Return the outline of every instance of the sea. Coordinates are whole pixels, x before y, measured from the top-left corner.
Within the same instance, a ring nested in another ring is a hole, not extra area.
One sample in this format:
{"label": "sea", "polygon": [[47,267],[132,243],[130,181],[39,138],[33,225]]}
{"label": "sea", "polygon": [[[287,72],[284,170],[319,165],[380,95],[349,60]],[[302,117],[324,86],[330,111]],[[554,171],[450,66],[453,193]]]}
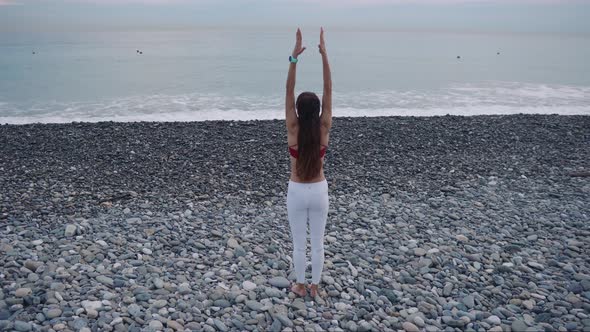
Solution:
{"label": "sea", "polygon": [[[192,27],[169,29],[149,27],[140,29],[88,31],[0,32],[0,123],[16,124],[115,121],[186,121],[276,119],[284,119],[284,98],[289,56],[293,48],[296,27]],[[590,114],[590,36],[570,34],[457,31],[409,31],[336,27],[325,27],[325,38],[333,76],[333,116],[426,116],[500,114]],[[303,44],[308,49],[299,57],[296,92],[310,91],[322,94],[322,66],[318,50],[319,28],[302,26]]]}

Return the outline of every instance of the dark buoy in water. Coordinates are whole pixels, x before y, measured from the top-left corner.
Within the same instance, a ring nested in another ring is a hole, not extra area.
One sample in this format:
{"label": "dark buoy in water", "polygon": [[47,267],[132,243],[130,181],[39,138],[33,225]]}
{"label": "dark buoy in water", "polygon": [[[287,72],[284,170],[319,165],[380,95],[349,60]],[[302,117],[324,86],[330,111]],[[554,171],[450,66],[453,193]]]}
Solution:
{"label": "dark buoy in water", "polygon": [[461,59],[461,56],[457,56],[457,59]]}
{"label": "dark buoy in water", "polygon": [[139,54],[143,54],[142,50],[141,52],[140,50]]}
{"label": "dark buoy in water", "polygon": [[500,52],[497,52],[497,55],[500,55]]}
{"label": "dark buoy in water", "polygon": [[32,54],[35,55],[37,53],[34,51],[32,51]]}

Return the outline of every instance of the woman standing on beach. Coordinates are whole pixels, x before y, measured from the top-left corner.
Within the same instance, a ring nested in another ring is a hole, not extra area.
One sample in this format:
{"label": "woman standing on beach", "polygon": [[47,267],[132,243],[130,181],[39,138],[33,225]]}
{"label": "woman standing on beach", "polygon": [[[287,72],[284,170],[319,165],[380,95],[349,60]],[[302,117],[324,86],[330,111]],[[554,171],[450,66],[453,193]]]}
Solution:
{"label": "woman standing on beach", "polygon": [[292,54],[289,58],[290,62],[286,87],[286,121],[291,169],[290,181],[288,186],[287,203],[288,216],[293,242],[293,259],[296,276],[296,282],[290,289],[299,296],[306,296],[305,279],[307,228],[307,223],[309,219],[311,239],[312,283],[310,287],[310,296],[315,297],[318,293],[318,287],[324,262],[324,251],[323,242],[329,202],[328,195],[328,186],[323,170],[323,162],[329,140],[329,133],[332,121],[332,89],[331,74],[324,41],[324,32],[321,28],[319,50],[322,57],[323,69],[323,94],[321,104],[317,94],[310,92],[303,92],[295,99],[296,68],[299,56],[305,49],[302,45],[302,35],[298,28],[296,35],[296,44]]}

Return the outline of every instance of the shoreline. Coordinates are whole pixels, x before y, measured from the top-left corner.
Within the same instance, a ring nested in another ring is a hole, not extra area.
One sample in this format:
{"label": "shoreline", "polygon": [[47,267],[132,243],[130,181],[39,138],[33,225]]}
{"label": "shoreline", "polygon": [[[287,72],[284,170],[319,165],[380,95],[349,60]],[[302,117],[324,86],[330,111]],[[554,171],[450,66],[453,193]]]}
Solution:
{"label": "shoreline", "polygon": [[582,330],[590,327],[590,264],[584,252],[590,252],[590,177],[572,176],[572,172],[590,170],[590,116],[520,115],[334,118],[325,168],[331,206],[325,235],[325,263],[321,281],[322,298],[295,299],[286,287],[294,278],[291,263],[291,242],[285,202],[289,168],[284,120],[177,122],[120,122],[0,125],[0,225],[0,329],[31,328],[114,330],[181,328],[188,330],[371,331],[469,329],[500,330]]}
{"label": "shoreline", "polygon": [[[590,113],[573,113],[569,114],[551,113],[522,113],[490,114],[475,114],[471,115],[461,114],[447,114],[436,115],[380,115],[358,116],[333,116],[333,118],[348,120],[359,118],[364,119],[380,119],[397,118],[401,119],[406,118],[473,118],[483,118],[487,117],[491,118],[500,117],[520,117],[524,116],[539,117],[590,117]],[[191,124],[213,122],[248,122],[271,121],[285,121],[280,116],[275,118],[257,118],[235,119],[216,119],[194,120],[166,120],[162,121],[156,120],[110,120],[88,121],[54,122],[37,122],[15,123],[0,122],[0,126],[42,125],[69,125],[78,124],[131,123],[144,123],[148,124],[153,123],[186,123]]]}

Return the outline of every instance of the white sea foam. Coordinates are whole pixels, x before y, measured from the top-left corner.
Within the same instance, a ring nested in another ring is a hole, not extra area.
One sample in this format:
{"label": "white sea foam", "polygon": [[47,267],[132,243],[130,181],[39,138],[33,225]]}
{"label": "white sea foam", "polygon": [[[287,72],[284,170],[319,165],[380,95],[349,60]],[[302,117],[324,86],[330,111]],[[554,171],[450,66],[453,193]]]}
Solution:
{"label": "white sea foam", "polygon": [[[453,85],[448,88],[428,91],[380,91],[349,93],[334,93],[334,116],[368,117],[377,116],[441,116],[446,114],[463,116],[493,114],[541,114],[590,115],[590,87],[503,82],[484,82],[486,83]],[[283,96],[278,95],[264,96],[230,96],[194,93],[182,95],[162,95],[136,96],[96,102],[53,102],[19,103],[0,102],[0,123],[22,124],[27,123],[53,123],[115,121],[127,122],[134,121],[185,121],[279,119],[284,118]]]}

